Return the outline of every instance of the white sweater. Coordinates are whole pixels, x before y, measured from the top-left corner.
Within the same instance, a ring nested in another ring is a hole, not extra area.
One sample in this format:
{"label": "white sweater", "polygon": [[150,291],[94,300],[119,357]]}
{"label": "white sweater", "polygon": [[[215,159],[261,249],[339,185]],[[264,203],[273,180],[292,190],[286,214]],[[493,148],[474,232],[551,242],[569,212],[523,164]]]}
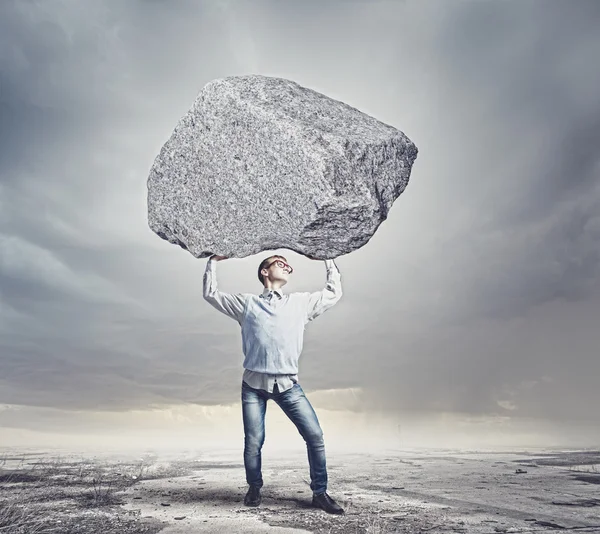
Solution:
{"label": "white sweater", "polygon": [[266,287],[260,295],[249,293],[228,294],[218,290],[216,272],[216,260],[209,259],[205,270],[203,293],[205,299],[215,308],[238,322],[241,327],[243,352],[245,357],[243,363],[244,371],[243,380],[252,387],[272,392],[276,382],[280,392],[291,388],[298,379],[298,362],[303,346],[303,337],[305,325],[337,303],[342,296],[341,275],[334,260],[324,260],[327,270],[327,281],[324,289],[316,292],[299,292],[284,294],[282,290],[271,290]]}

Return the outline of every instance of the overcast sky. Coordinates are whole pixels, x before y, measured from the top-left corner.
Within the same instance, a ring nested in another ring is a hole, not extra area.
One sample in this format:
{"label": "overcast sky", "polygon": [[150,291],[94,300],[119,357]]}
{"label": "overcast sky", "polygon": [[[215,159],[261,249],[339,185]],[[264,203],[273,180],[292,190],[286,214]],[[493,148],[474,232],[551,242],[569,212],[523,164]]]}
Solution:
{"label": "overcast sky", "polygon": [[[240,389],[243,359],[240,327],[201,298],[205,262],[156,236],[147,225],[147,176],[155,157],[202,87],[215,78],[247,73],[283,77],[342,101],[402,130],[420,149],[409,183],[368,245],[338,258],[344,293],[339,303],[307,326],[299,380],[318,413],[330,446],[405,446],[600,445],[600,104],[600,3],[596,1],[302,1],[147,1],[3,0],[0,9],[0,443],[21,445],[141,442],[167,436],[192,447],[213,443],[242,448]],[[268,252],[218,263],[219,289],[229,292],[261,292],[255,269]],[[285,292],[321,290],[325,282],[325,264],[280,249],[295,269]],[[300,450],[306,445],[275,403],[268,406],[266,447],[286,443]]]}

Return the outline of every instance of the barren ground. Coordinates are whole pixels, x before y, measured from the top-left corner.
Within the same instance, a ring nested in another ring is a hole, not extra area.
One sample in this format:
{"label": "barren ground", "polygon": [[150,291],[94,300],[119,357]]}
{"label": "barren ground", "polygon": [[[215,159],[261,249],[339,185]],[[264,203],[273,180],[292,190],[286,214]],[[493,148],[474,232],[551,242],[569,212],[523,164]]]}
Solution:
{"label": "barren ground", "polygon": [[213,533],[416,533],[439,533],[556,532],[562,530],[600,533],[600,451],[522,451],[508,452],[446,451],[390,451],[376,455],[328,453],[329,494],[346,510],[345,516],[335,516],[310,507],[312,493],[309,486],[306,452],[276,456],[263,453],[263,500],[259,508],[244,507],[243,500],[247,488],[241,451],[200,452],[181,454],[146,454],[142,456],[88,455],[2,449],[0,457],[0,533],[18,534],[55,533],[117,534],[144,533],[178,534],[202,532]]}

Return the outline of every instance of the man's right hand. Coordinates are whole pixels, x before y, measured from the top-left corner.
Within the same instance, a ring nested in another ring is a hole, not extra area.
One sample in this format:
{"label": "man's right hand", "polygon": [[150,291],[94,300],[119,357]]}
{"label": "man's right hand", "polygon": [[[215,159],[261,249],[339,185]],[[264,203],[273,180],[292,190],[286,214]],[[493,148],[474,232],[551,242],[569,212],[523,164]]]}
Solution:
{"label": "man's right hand", "polygon": [[214,259],[217,261],[219,261],[227,259],[229,259],[225,256],[221,256],[213,254],[210,258],[211,260]]}

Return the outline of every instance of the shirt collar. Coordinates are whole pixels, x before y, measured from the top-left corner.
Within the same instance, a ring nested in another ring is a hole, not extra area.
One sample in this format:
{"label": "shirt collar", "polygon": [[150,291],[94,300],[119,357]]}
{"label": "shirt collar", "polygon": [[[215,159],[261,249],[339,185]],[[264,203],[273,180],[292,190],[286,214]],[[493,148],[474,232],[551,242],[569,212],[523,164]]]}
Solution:
{"label": "shirt collar", "polygon": [[283,297],[283,293],[281,289],[274,289],[272,290],[266,287],[265,287],[261,295],[260,296],[264,298],[268,297],[268,295],[272,292],[278,295],[280,299],[281,298]]}

